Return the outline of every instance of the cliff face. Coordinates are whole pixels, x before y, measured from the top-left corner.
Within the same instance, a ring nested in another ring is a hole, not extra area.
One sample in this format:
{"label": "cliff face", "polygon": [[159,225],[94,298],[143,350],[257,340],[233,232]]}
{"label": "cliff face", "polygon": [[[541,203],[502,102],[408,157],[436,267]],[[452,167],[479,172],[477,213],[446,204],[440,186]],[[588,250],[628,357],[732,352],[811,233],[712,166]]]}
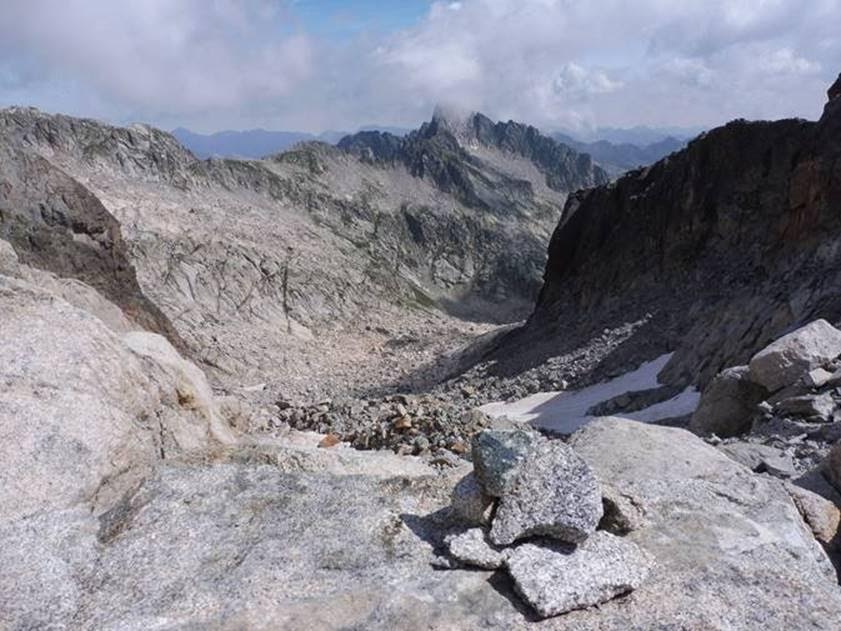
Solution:
{"label": "cliff face", "polygon": [[774,122],[736,121],[698,137],[683,150],[649,168],[632,172],[614,183],[571,196],[551,240],[544,285],[531,319],[515,339],[553,340],[580,339],[608,326],[649,317],[649,323],[612,361],[618,362],[653,346],[677,352],[662,374],[668,381],[704,383],[722,367],[744,362],[751,354],[793,326],[821,317],[837,322],[841,315],[841,78],[829,91],[830,100],[820,121],[785,120]]}

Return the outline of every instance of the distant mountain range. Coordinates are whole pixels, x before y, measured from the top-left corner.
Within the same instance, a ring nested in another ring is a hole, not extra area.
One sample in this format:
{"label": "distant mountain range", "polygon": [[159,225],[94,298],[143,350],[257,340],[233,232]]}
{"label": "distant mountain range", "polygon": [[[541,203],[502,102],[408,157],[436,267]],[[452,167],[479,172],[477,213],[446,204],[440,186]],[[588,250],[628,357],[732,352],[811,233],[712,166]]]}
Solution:
{"label": "distant mountain range", "polygon": [[[174,137],[197,157],[203,159],[214,156],[223,157],[256,159],[284,151],[301,142],[310,141],[319,141],[334,144],[350,133],[342,131],[327,131],[317,134],[289,131],[271,131],[260,129],[237,131],[223,131],[210,134],[202,134],[180,127],[171,131]],[[359,131],[384,131],[399,137],[411,130],[395,127],[368,125],[360,127]]]}
{"label": "distant mountain range", "polygon": [[[562,131],[551,134],[554,139],[580,152],[587,153],[613,177],[633,168],[650,164],[671,153],[682,148],[700,129],[635,127],[630,129],[602,128],[586,133]],[[221,157],[256,159],[285,151],[302,142],[315,141],[337,144],[352,133],[340,131],[327,131],[320,134],[288,131],[271,131],[260,129],[237,131],[223,131],[210,134],[200,134],[184,128],[177,128],[171,132],[175,138],[198,158],[203,159],[214,156]],[[356,133],[382,132],[394,137],[404,137],[412,130],[392,126],[364,125]]]}
{"label": "distant mountain range", "polygon": [[613,177],[635,168],[655,163],[666,156],[685,147],[687,140],[670,136],[653,143],[645,145],[626,143],[616,144],[606,140],[600,140],[593,142],[583,142],[575,139],[564,133],[559,132],[552,135],[554,139],[575,149],[580,152],[589,154],[597,164],[603,168]]}

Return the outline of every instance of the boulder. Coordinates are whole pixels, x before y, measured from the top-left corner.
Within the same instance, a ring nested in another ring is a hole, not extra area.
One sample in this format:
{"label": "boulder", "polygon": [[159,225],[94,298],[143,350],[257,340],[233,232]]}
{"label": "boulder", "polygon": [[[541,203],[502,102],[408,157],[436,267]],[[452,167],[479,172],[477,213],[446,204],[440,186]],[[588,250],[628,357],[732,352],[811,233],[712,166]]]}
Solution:
{"label": "boulder", "polygon": [[690,421],[689,430],[701,435],[715,434],[721,437],[730,437],[742,434],[750,429],[752,418],[756,411],[756,405],[766,398],[768,393],[763,387],[751,381],[749,369],[746,365],[725,369],[711,380],[702,395],[699,404]]}
{"label": "boulder", "polygon": [[533,449],[518,468],[515,476],[499,502],[492,526],[490,537],[492,542],[498,545],[507,545],[526,537],[543,535],[574,543],[581,542],[595,530],[603,514],[602,497],[598,482],[587,464],[571,449],[561,441],[544,441]]}
{"label": "boulder", "polygon": [[517,467],[521,464],[536,445],[544,440],[541,436],[532,430],[518,429],[493,429],[480,432],[473,440],[472,453],[476,476],[487,494],[496,497],[501,497],[509,486],[516,474]]}
{"label": "boulder", "polygon": [[758,468],[759,472],[767,473],[775,477],[784,479],[793,477],[797,475],[798,471],[795,465],[794,460],[791,455],[783,452],[765,457]]}
{"label": "boulder", "polygon": [[749,364],[751,379],[772,392],[798,381],[809,371],[837,357],[841,352],[841,332],[823,319],[818,319],[780,338],[754,355]]}
{"label": "boulder", "polygon": [[547,540],[519,545],[508,553],[505,563],[514,582],[516,591],[544,618],[603,603],[637,588],[645,581],[653,564],[653,558],[633,543],[600,530],[578,546]]}
{"label": "boulder", "polygon": [[487,531],[481,528],[472,528],[461,533],[449,535],[444,539],[451,555],[458,560],[469,565],[485,569],[497,569],[503,567],[509,551],[493,545],[487,538]]}

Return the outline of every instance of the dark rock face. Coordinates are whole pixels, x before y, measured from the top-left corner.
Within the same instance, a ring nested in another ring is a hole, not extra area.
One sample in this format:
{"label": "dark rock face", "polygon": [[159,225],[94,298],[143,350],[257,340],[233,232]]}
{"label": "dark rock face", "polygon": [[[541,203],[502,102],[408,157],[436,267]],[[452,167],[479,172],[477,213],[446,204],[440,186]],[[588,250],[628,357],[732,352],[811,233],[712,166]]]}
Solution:
{"label": "dark rock face", "polygon": [[135,271],[129,260],[118,222],[84,186],[42,158],[8,146],[0,145],[0,238],[7,240],[14,248],[21,262],[63,277],[77,279],[89,284],[122,309],[127,317],[146,329],[165,335],[177,346],[183,350],[184,344],[166,317],[142,292],[138,284]]}
{"label": "dark rock face", "polygon": [[553,352],[608,327],[652,314],[653,318],[606,363],[636,360],[653,349],[677,351],[660,376],[668,383],[705,383],[726,366],[742,364],[773,339],[803,323],[822,317],[834,323],[841,319],[841,258],[837,255],[841,225],[841,104],[837,88],[833,87],[823,117],[816,123],[799,120],[768,122],[735,121],[692,140],[688,147],[651,167],[630,173],[612,184],[572,195],[551,240],[544,287],[526,328],[508,339],[508,348],[541,339]]}

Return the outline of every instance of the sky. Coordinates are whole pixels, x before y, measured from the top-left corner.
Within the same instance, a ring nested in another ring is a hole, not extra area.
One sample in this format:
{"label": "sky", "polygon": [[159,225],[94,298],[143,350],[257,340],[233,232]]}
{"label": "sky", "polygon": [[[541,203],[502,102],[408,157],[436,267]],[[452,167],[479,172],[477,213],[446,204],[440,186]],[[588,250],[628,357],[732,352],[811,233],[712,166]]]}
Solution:
{"label": "sky", "polygon": [[644,126],[710,127],[734,118],[819,117],[828,87],[841,70],[841,0],[377,0],[144,0],[130,3],[110,0],[4,0],[0,20],[0,106],[32,105],[47,111],[98,118],[116,123],[147,122],[169,130],[180,125],[200,132],[258,128],[301,131],[350,130],[370,124],[412,127],[429,117],[436,104],[534,124],[546,130]]}

